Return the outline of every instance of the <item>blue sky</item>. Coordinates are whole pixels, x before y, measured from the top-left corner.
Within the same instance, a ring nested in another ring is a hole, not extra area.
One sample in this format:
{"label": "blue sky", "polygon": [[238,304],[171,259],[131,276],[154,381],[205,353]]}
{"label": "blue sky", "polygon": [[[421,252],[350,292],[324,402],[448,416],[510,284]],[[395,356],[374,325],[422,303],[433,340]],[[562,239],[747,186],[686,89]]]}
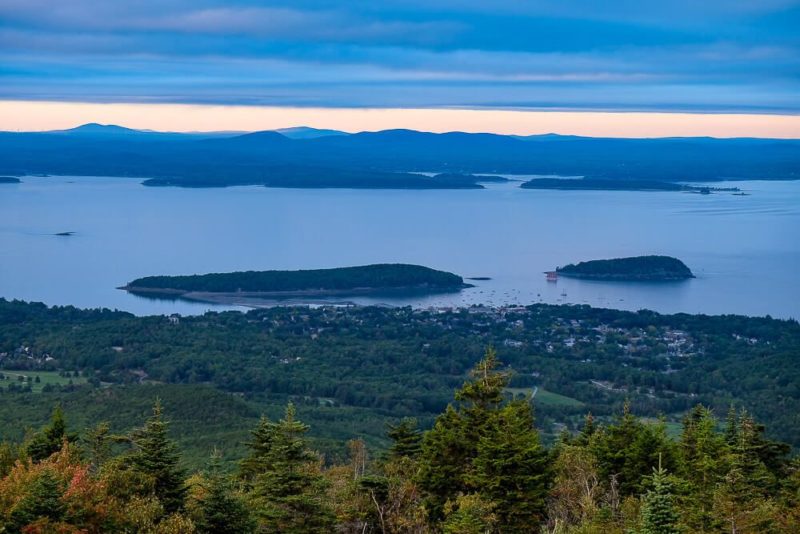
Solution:
{"label": "blue sky", "polygon": [[0,100],[25,100],[337,107],[395,107],[786,113],[800,113],[800,2],[787,0],[537,1],[380,0],[344,2],[297,0],[282,2],[191,0],[0,0]]}

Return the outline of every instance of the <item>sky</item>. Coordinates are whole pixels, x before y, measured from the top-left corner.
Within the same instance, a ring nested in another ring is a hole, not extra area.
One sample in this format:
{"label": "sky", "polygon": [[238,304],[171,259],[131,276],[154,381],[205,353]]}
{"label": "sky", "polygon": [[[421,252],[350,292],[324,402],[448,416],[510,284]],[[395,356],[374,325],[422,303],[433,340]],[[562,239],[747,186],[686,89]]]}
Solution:
{"label": "sky", "polygon": [[[68,115],[81,122],[102,121],[126,110],[153,129],[186,130],[210,122],[210,129],[258,129],[283,126],[288,113],[296,113],[298,125],[310,114],[326,126],[354,130],[400,126],[436,131],[481,120],[486,132],[512,126],[533,134],[552,123],[560,133],[579,133],[577,127],[626,135],[651,125],[653,136],[677,130],[699,135],[744,135],[800,137],[800,0],[592,0],[426,0],[376,0],[366,1],[294,0],[263,2],[244,0],[0,0],[0,105],[0,129],[47,129],[48,116],[54,128]],[[264,121],[252,128],[246,112],[248,108]],[[73,111],[52,115],[53,109]],[[376,117],[386,120],[375,128]]]}

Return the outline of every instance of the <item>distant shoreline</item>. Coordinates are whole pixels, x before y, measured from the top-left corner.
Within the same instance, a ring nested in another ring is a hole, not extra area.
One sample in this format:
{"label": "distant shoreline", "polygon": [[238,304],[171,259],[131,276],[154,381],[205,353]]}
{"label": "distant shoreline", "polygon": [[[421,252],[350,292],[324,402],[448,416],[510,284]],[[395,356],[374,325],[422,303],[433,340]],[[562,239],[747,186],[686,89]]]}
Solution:
{"label": "distant shoreline", "polygon": [[374,296],[395,296],[405,294],[427,294],[427,295],[457,292],[475,286],[465,283],[460,286],[446,287],[438,287],[421,285],[396,287],[367,287],[347,289],[319,289],[280,291],[246,291],[228,292],[190,291],[168,288],[156,288],[129,286],[122,286],[118,288],[135,295],[150,298],[180,299],[226,305],[245,305],[244,302],[250,301],[248,305],[256,305],[256,301],[260,300],[273,302],[277,300],[298,299],[305,300],[318,298]]}

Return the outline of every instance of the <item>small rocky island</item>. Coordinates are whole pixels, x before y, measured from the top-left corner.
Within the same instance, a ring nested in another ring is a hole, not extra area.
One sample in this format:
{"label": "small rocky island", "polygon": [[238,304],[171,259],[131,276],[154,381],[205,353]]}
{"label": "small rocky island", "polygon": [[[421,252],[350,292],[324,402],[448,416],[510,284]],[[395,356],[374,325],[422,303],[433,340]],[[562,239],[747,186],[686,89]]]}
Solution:
{"label": "small rocky island", "polygon": [[245,300],[298,298],[337,297],[406,292],[438,293],[458,291],[469,286],[459,275],[422,266],[405,264],[373,264],[371,265],[325,269],[252,271],[179,276],[151,276],[137,279],[120,288],[137,295],[159,298],[180,298],[190,300],[220,303],[240,303]]}
{"label": "small rocky island", "polygon": [[646,256],[586,261],[557,268],[555,272],[560,276],[596,280],[619,281],[673,281],[694,278],[692,271],[680,260],[669,256],[650,255]]}

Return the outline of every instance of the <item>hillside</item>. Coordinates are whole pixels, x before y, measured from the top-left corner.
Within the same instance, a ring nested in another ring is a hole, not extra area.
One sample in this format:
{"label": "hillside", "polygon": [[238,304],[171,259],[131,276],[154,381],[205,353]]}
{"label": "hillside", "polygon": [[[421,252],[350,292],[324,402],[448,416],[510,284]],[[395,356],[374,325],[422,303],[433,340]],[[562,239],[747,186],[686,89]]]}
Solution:
{"label": "hillside", "polygon": [[[681,181],[710,181],[728,179],[800,179],[800,142],[789,140],[684,138],[644,139],[613,139],[549,135],[523,139],[512,136],[455,132],[438,134],[406,130],[391,130],[343,135],[285,136],[273,131],[243,134],[182,134],[132,130],[111,126],[87,125],[69,131],[28,133],[0,132],[0,174],[20,175],[37,174],[147,177],[155,180],[149,184],[189,186],[264,185],[275,187],[316,187],[409,188],[410,172],[443,173],[448,175],[503,174],[528,174],[578,176],[608,180]],[[452,182],[421,181],[429,188],[450,188]]]}
{"label": "hillside", "polygon": [[[83,310],[0,300],[0,370],[79,371],[92,388],[155,384],[209,387],[241,398],[255,413],[290,399],[302,406],[315,407],[319,418],[342,425],[377,442],[382,434],[382,422],[409,415],[425,421],[445,408],[454,390],[487,346],[493,346],[514,375],[510,384],[514,391],[541,389],[559,396],[536,396],[538,425],[551,438],[562,425],[578,430],[587,411],[602,419],[620,409],[627,398],[638,414],[679,422],[680,414],[700,402],[722,415],[732,403],[747,409],[770,427],[771,435],[800,447],[800,370],[795,359],[800,349],[800,327],[797,322],[736,316],[662,315],[645,311],[634,313],[577,306],[479,307],[448,310],[366,307],[280,307],[241,312],[210,313],[171,320],[164,316],[140,317],[108,310]],[[5,414],[0,430],[18,436],[24,433],[25,423],[14,416],[15,405],[28,403],[25,383],[0,381]],[[36,420],[46,419],[48,402],[36,403]],[[39,395],[58,395],[57,387]],[[77,391],[71,402],[83,403]],[[322,428],[316,437],[331,436]]]}

